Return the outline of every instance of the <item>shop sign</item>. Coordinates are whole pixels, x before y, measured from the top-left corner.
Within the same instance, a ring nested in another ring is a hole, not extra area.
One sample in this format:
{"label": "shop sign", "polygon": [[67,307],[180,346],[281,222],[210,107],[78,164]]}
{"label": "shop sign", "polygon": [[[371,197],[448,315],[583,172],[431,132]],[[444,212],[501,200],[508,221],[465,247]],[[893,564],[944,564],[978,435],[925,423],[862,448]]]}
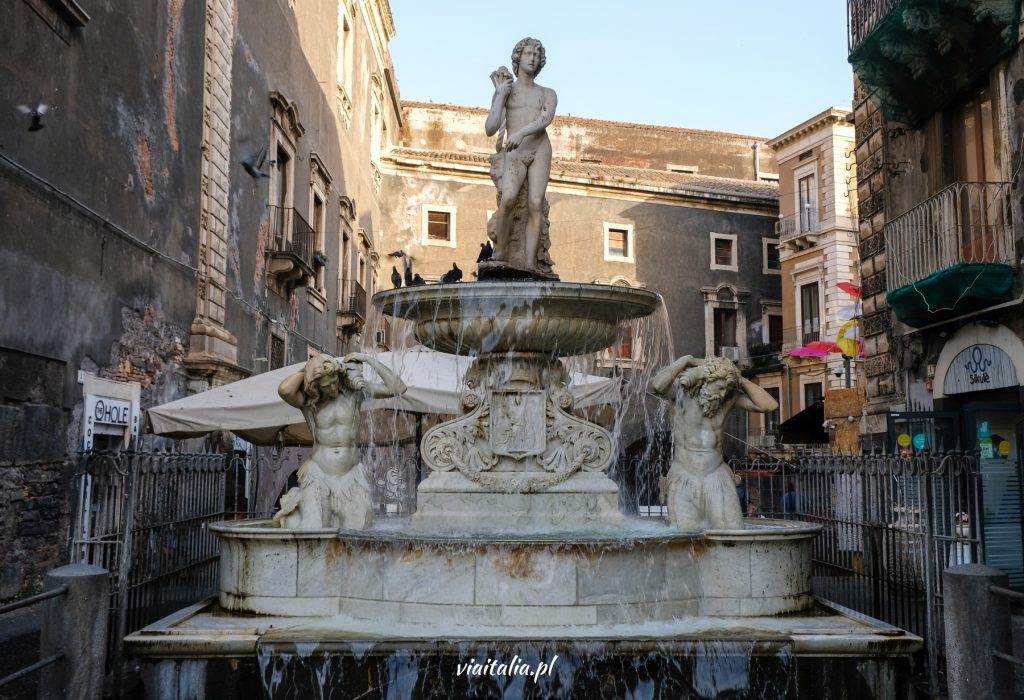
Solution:
{"label": "shop sign", "polygon": [[966,348],[956,355],[948,368],[943,385],[943,392],[947,395],[994,389],[1019,385],[1015,366],[1012,360],[1002,349],[990,344],[976,344]]}

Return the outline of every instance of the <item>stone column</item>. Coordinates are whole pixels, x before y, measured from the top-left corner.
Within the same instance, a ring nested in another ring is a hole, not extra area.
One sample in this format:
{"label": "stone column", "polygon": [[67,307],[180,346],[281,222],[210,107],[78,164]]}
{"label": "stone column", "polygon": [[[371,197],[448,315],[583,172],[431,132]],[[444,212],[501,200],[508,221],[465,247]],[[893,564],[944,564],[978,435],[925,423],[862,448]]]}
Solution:
{"label": "stone column", "polygon": [[966,564],[946,569],[943,573],[944,607],[948,695],[951,700],[976,700],[982,698],[997,700],[1014,698],[1014,675],[1011,663],[993,657],[993,651],[1011,652],[1009,601],[988,591],[991,585],[1008,587],[1008,576],[998,569],[980,564]]}
{"label": "stone column", "polygon": [[189,352],[184,361],[193,377],[205,379],[216,386],[245,375],[237,365],[237,339],[225,328],[226,283],[230,156],[232,50],[234,33],[233,0],[208,0],[206,10],[202,150],[198,266],[196,297],[196,313],[190,329]]}
{"label": "stone column", "polygon": [[106,658],[109,599],[108,571],[99,567],[79,563],[61,567],[51,571],[45,577],[44,590],[48,591],[63,585],[69,589],[65,595],[47,601],[43,608],[40,647],[40,658],[63,652],[63,659],[54,666],[43,670],[40,675],[39,698],[45,700],[62,698],[86,700],[103,697]]}

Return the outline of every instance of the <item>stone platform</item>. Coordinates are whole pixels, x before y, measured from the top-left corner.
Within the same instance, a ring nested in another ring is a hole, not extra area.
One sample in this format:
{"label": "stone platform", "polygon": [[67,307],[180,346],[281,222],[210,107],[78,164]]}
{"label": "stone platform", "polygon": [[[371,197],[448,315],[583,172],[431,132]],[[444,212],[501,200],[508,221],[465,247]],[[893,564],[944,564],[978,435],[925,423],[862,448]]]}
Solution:
{"label": "stone platform", "polygon": [[[714,616],[588,626],[550,624],[502,625],[462,624],[456,617],[447,623],[378,622],[342,615],[327,617],[255,616],[225,612],[211,599],[159,621],[125,638],[125,654],[137,662],[147,697],[163,700],[204,697],[226,700],[259,697],[509,697],[544,698],[643,697],[661,698],[704,697],[836,698],[891,698],[909,696],[913,654],[922,648],[921,638],[821,600],[804,613],[781,616]],[[553,674],[540,680],[458,675],[458,665],[489,658],[508,663],[518,658],[536,666],[538,661],[554,662]]]}

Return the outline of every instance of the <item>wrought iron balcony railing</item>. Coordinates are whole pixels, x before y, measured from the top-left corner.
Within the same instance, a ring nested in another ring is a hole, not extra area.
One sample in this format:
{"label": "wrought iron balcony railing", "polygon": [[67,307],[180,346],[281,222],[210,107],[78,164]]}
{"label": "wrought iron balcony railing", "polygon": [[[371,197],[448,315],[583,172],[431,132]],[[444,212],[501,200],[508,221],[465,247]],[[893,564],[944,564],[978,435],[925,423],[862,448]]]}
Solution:
{"label": "wrought iron balcony railing", "polygon": [[783,334],[782,351],[787,353],[795,348],[807,345],[809,343],[821,340],[820,323],[816,320],[812,320],[801,326],[783,329]]}
{"label": "wrought iron balcony railing", "polygon": [[847,0],[848,36],[848,53],[852,53],[861,42],[896,5],[899,0]]}
{"label": "wrought iron balcony railing", "polygon": [[365,319],[367,293],[365,289],[356,281],[339,279],[338,284],[338,295],[337,310],[339,314],[351,314],[356,316],[360,319]]}
{"label": "wrought iron balcony railing", "polygon": [[799,213],[778,220],[775,225],[775,231],[781,242],[798,235],[810,233],[818,233],[820,229],[817,210],[813,208],[806,208]]}
{"label": "wrought iron balcony railing", "polygon": [[315,231],[294,208],[287,208],[268,205],[270,228],[267,248],[268,252],[281,253],[293,253],[311,269],[314,267]]}
{"label": "wrought iron balcony railing", "polygon": [[1013,264],[1014,254],[1009,200],[1010,182],[956,182],[885,225],[887,291],[896,290],[924,279],[934,273],[964,263]]}

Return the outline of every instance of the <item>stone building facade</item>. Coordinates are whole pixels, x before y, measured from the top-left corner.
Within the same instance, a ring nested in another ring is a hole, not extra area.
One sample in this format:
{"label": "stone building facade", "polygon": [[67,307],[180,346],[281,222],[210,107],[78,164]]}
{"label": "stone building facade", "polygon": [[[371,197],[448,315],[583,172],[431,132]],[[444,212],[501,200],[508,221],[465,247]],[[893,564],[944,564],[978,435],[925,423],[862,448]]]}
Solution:
{"label": "stone building facade", "polygon": [[[928,27],[914,21],[917,15],[896,10],[878,11],[877,3],[858,0],[850,3],[850,57],[857,79],[854,108],[858,170],[860,248],[864,291],[865,365],[869,442],[894,448],[899,434],[923,434],[931,446],[975,448],[982,415],[974,406],[1002,404],[1001,412],[1019,410],[1024,369],[1020,252],[1024,239],[1019,183],[1024,129],[1024,52],[1020,39],[1021,2],[1013,0],[966,5],[942,1],[927,9]],[[981,361],[1000,362],[1008,371],[961,387],[964,359],[953,361],[963,350],[999,348]],[[1019,446],[1018,433],[1007,416],[990,415],[990,432],[997,426],[1015,456]],[[888,44],[907,47],[893,58],[884,54]]]}
{"label": "stone building facade", "polygon": [[921,450],[956,449],[980,451],[982,519],[966,504],[950,504],[950,509],[963,511],[985,543],[985,558],[1017,579],[1024,576],[1021,507],[1022,409],[1024,397],[1024,302],[1021,254],[1024,249],[1024,200],[1021,196],[1021,164],[1024,159],[1024,52],[1021,29],[1022,5],[1019,0],[961,3],[950,1],[889,3],[855,0],[849,3],[849,58],[858,79],[854,105],[859,182],[859,229],[864,298],[865,371],[868,406],[866,443],[909,455]]}
{"label": "stone building facade", "polygon": [[[840,337],[858,339],[859,295],[859,262],[856,221],[857,201],[854,132],[850,110],[832,107],[810,118],[768,142],[776,154],[780,179],[779,218],[775,228],[777,248],[777,272],[781,281],[781,305],[774,307],[766,306],[766,344],[752,360],[750,374],[778,400],[781,406],[775,414],[751,415],[751,433],[756,447],[775,448],[779,424],[825,398],[831,390],[859,386],[856,356],[847,364],[842,353],[824,350],[828,344],[836,344]],[[816,347],[822,350],[818,356],[805,352]],[[850,380],[845,379],[848,364]]]}
{"label": "stone building facade", "polygon": [[14,2],[4,13],[9,35],[0,51],[0,92],[8,105],[49,106],[34,125],[32,113],[0,119],[0,222],[0,499],[1,599],[30,588],[40,574],[64,559],[75,454],[85,446],[118,448],[138,434],[143,409],[221,383],[305,359],[312,351],[344,352],[361,344],[368,299],[377,283],[378,251],[374,236],[381,226],[381,156],[401,126],[397,87],[387,45],[395,30],[387,0],[296,3],[286,0],[206,0],[195,2],[89,4],[60,0]]}

